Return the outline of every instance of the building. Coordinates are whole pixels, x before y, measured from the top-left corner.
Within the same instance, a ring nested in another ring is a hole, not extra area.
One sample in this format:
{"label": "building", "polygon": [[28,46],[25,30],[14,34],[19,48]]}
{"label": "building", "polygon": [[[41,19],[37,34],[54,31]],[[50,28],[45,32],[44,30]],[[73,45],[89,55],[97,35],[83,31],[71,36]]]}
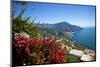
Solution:
{"label": "building", "polygon": [[81,58],[79,59],[82,61],[92,61],[93,59],[94,58],[88,55],[84,54],[83,54]]}
{"label": "building", "polygon": [[83,51],[81,50],[71,49],[73,50],[70,50],[69,54],[76,55],[74,56],[82,57],[83,53]]}

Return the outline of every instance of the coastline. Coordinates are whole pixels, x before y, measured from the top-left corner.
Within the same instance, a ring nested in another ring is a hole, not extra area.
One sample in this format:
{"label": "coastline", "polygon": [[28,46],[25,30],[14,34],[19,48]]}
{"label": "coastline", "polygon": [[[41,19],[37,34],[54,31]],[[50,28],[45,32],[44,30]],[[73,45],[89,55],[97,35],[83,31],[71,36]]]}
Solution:
{"label": "coastline", "polygon": [[[96,28],[93,27],[89,28],[91,27],[87,28],[82,29],[84,30],[79,30],[79,32],[77,31],[72,34],[69,38],[70,40],[75,42],[80,45],[86,48],[96,51],[95,46],[95,41],[93,40],[96,40],[92,38],[95,38],[95,30],[94,29]],[[85,35],[84,36],[84,34],[85,34]]]}

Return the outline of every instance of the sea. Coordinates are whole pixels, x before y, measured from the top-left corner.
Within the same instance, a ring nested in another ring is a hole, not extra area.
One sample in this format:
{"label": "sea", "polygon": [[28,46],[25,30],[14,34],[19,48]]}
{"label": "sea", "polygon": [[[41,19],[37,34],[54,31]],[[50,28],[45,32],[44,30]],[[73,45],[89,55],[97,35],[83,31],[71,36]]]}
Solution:
{"label": "sea", "polygon": [[81,45],[89,49],[96,51],[96,31],[95,27],[86,27],[88,28],[84,28],[72,34],[74,35],[70,38],[73,40],[80,45]]}

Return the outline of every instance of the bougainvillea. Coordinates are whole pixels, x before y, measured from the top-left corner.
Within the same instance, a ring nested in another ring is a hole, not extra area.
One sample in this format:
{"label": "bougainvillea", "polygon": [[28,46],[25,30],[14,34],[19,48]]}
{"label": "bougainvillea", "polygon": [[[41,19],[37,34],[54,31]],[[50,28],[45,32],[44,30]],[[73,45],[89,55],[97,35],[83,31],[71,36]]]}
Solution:
{"label": "bougainvillea", "polygon": [[46,38],[27,38],[23,36],[19,35],[16,35],[15,38],[14,36],[13,47],[15,51],[13,53],[15,54],[14,59],[15,57],[14,61],[15,65],[22,65],[26,64],[26,65],[30,64],[28,65],[33,64],[43,64],[58,63],[64,63],[66,62],[65,58],[66,52],[66,48],[65,46],[62,50],[59,46],[59,43],[56,42],[56,38],[52,37]]}

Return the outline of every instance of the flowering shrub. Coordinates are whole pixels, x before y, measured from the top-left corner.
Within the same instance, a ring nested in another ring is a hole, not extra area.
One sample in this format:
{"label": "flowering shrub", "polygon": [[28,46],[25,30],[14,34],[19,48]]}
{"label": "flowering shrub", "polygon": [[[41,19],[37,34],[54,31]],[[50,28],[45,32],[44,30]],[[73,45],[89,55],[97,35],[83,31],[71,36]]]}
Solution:
{"label": "flowering shrub", "polygon": [[14,50],[13,54],[15,54],[14,57],[15,58],[14,61],[14,65],[21,65],[26,64],[26,65],[30,64],[28,65],[33,64],[42,64],[57,63],[64,63],[66,62],[65,57],[66,52],[66,48],[65,46],[62,50],[59,45],[56,41],[56,38],[52,37],[46,38],[27,38],[23,36],[19,35],[16,35],[13,42],[13,46]]}

